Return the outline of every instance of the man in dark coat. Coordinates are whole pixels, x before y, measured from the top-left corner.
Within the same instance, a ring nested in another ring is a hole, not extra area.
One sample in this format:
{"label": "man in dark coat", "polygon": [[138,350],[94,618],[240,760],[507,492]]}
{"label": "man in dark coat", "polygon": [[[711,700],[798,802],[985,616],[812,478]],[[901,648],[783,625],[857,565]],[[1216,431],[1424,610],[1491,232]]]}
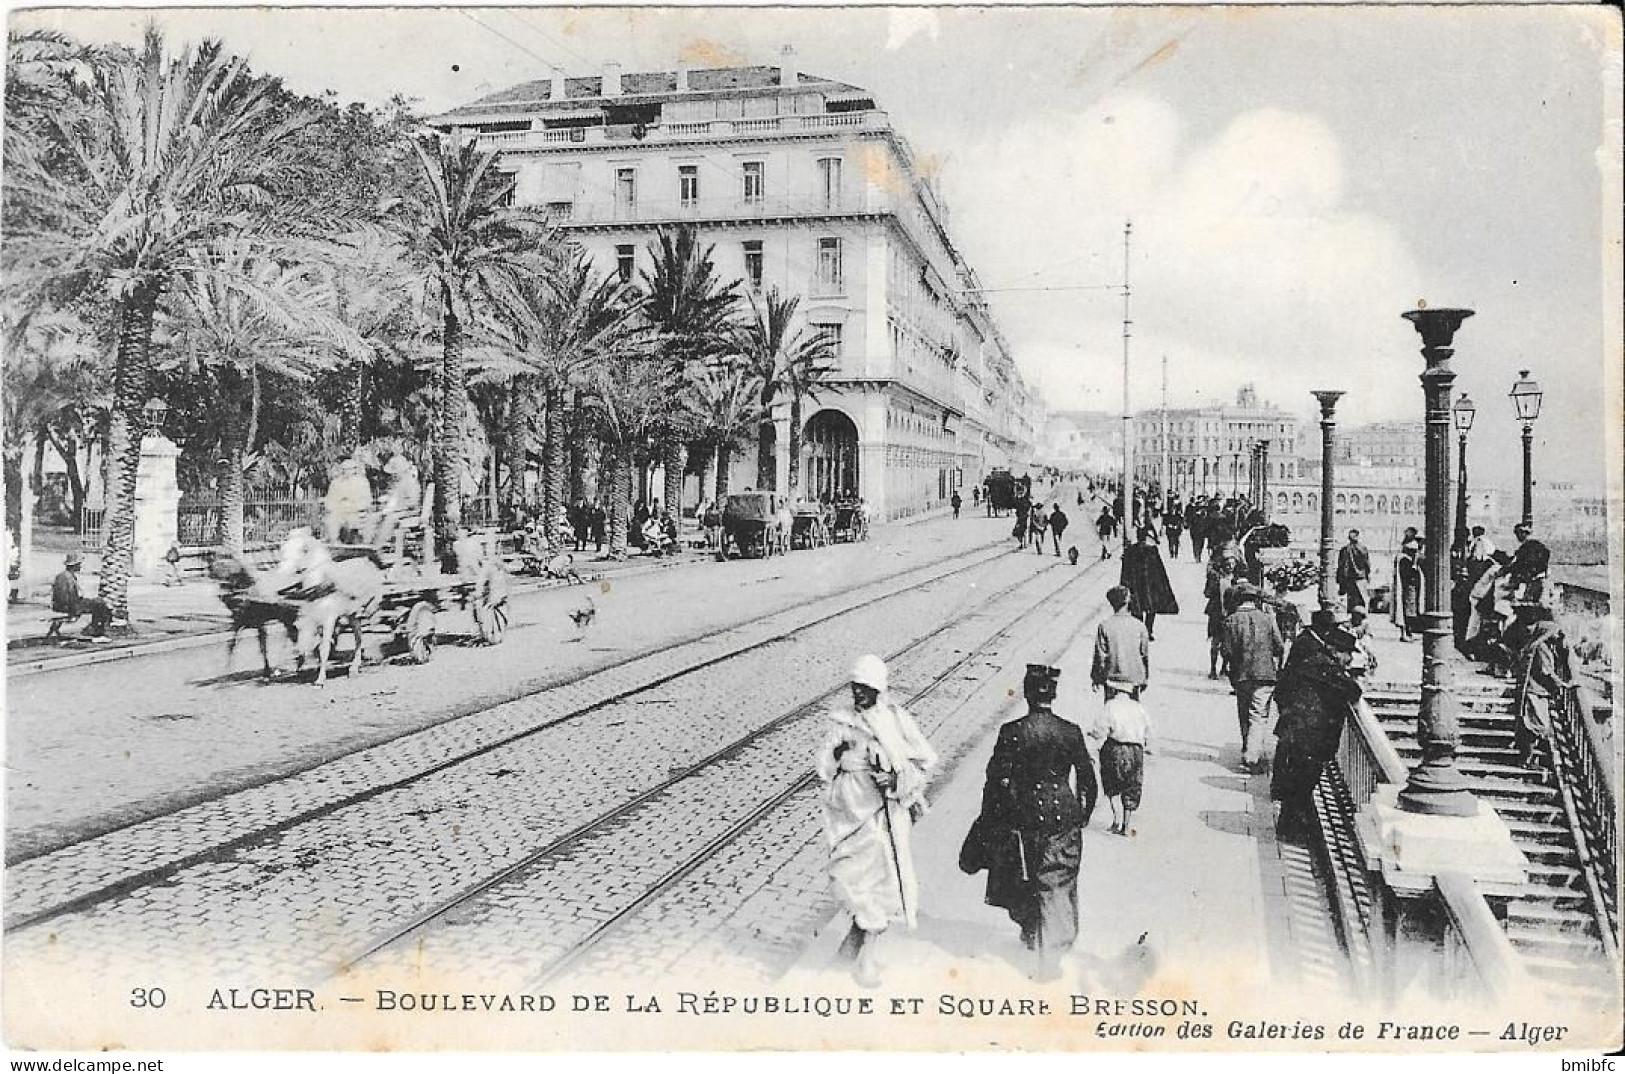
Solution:
{"label": "man in dark coat", "polygon": [[1529,768],[1540,768],[1537,750],[1549,738],[1551,725],[1550,709],[1553,705],[1562,703],[1565,691],[1572,683],[1568,648],[1564,636],[1547,608],[1537,605],[1522,605],[1518,610],[1521,628],[1515,633],[1520,646],[1513,664],[1517,719],[1514,730],[1520,765]]}
{"label": "man in dark coat", "polygon": [[1158,549],[1155,531],[1147,526],[1138,531],[1138,543],[1125,549],[1121,568],[1119,584],[1131,592],[1131,612],[1144,623],[1151,640],[1155,640],[1155,619],[1158,614],[1178,614],[1179,608]]}
{"label": "man in dark coat", "polygon": [[1020,928],[1023,943],[1038,954],[1037,979],[1052,980],[1059,976],[1059,960],[1076,939],[1078,925],[1077,880],[1082,854],[1082,830],[1089,822],[1099,793],[1093,766],[1082,729],[1052,712],[1060,669],[1029,664],[1023,686],[1029,709],[1026,715],[1001,727],[987,773],[978,828],[988,873],[986,903],[1005,909]]}
{"label": "man in dark coat", "polygon": [[1200,501],[1193,500],[1185,509],[1184,518],[1184,527],[1189,537],[1194,557],[1199,563],[1203,558],[1204,546],[1207,539],[1204,506]]}
{"label": "man in dark coat", "polygon": [[1507,568],[1507,573],[1512,586],[1511,600],[1515,603],[1542,603],[1544,583],[1550,565],[1550,551],[1545,544],[1532,536],[1532,527],[1526,523],[1519,523],[1514,529],[1514,534],[1519,543]]}
{"label": "man in dark coat", "polygon": [[1110,559],[1112,554],[1110,544],[1116,534],[1118,525],[1116,517],[1109,506],[1103,506],[1102,511],[1096,521],[1097,534],[1101,543],[1101,560]]}
{"label": "man in dark coat", "polygon": [[1164,528],[1170,550],[1170,560],[1177,560],[1180,554],[1181,538],[1184,527],[1183,514],[1176,503],[1164,516]]}
{"label": "man in dark coat", "polygon": [[1058,558],[1062,555],[1061,544],[1064,533],[1069,524],[1069,520],[1058,500],[1049,517],[1049,530],[1053,540],[1055,553]]}
{"label": "man in dark coat", "polygon": [[1356,644],[1353,636],[1339,626],[1334,611],[1323,608],[1312,613],[1310,627],[1298,636],[1279,675],[1273,699],[1279,714],[1276,726],[1277,745],[1270,797],[1282,805],[1276,831],[1281,838],[1296,839],[1304,836],[1313,813],[1311,794],[1326,763],[1336,754],[1344,723],[1361,698],[1361,687],[1346,666]]}
{"label": "man in dark coat", "polygon": [[1356,607],[1366,607],[1368,602],[1371,569],[1369,552],[1360,542],[1360,531],[1349,530],[1348,543],[1340,550],[1335,575],[1339,593],[1346,597],[1347,608],[1350,612]]}
{"label": "man in dark coat", "polygon": [[107,628],[112,617],[108,607],[101,599],[84,597],[80,592],[78,576],[83,564],[83,556],[75,551],[66,555],[64,570],[54,578],[52,588],[52,612],[67,616],[72,620],[88,614],[91,620],[83,632],[83,636],[105,641]]}

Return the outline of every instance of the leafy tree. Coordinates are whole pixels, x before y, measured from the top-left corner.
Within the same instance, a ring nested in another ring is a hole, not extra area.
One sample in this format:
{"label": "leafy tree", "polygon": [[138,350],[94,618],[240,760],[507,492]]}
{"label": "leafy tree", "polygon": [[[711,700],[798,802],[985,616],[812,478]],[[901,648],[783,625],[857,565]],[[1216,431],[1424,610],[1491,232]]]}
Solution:
{"label": "leafy tree", "polygon": [[104,440],[113,471],[108,487],[107,533],[99,591],[117,620],[128,619],[128,581],[132,563],[135,483],[140,450],[139,413],[148,396],[155,316],[164,291],[207,267],[196,255],[221,235],[274,234],[292,222],[276,216],[288,167],[290,138],[312,118],[303,112],[277,115],[271,101],[272,83],[253,77],[242,60],[226,57],[217,41],[167,56],[162,35],[149,25],[141,50],[102,57],[88,67],[82,110],[45,118],[51,151],[23,153],[7,160],[8,224],[6,281],[29,309],[60,293],[99,293],[112,299],[117,327],[111,408]]}
{"label": "leafy tree", "polygon": [[756,375],[738,361],[718,360],[710,363],[690,376],[685,387],[686,402],[696,416],[701,443],[715,454],[716,468],[715,495],[719,501],[728,495],[732,451],[755,429],[761,418],[760,385]]}
{"label": "leafy tree", "polygon": [[838,370],[838,356],[833,342],[826,334],[817,333],[793,348],[785,369],[785,387],[790,397],[788,453],[789,457],[788,492],[793,499],[797,496],[801,483],[801,456],[804,427],[803,408],[807,401],[816,401],[818,392],[826,380]]}
{"label": "leafy tree", "polygon": [[606,354],[589,368],[587,403],[596,418],[602,445],[600,466],[607,474],[610,490],[609,530],[611,558],[625,556],[631,506],[632,466],[637,453],[649,444],[653,434],[671,408],[680,384],[673,366],[655,356],[650,341],[629,339],[623,347]]}
{"label": "leafy tree", "polygon": [[[714,246],[700,247],[696,228],[688,224],[661,230],[649,247],[653,268],[641,274],[646,316],[658,335],[668,374],[679,383],[713,357],[727,350],[738,294],[739,280],[723,284],[712,260]],[[664,502],[673,511],[680,509],[683,472],[683,442],[693,431],[682,408],[674,406],[661,415],[655,435],[665,475]]]}
{"label": "leafy tree", "polygon": [[481,151],[472,139],[426,137],[413,142],[418,168],[416,179],[390,217],[390,227],[403,252],[417,309],[438,325],[441,350],[435,437],[435,521],[441,549],[449,551],[462,517],[463,454],[462,438],[467,408],[464,350],[468,325],[492,305],[507,305],[525,288],[544,284],[548,233],[543,216],[509,205],[514,181],[496,170],[497,153]]}

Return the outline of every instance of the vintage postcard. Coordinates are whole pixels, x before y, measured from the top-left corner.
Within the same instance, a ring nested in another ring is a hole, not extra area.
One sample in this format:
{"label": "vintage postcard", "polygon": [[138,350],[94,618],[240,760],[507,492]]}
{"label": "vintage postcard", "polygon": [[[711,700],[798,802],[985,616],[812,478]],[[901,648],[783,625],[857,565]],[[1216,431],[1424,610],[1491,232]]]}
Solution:
{"label": "vintage postcard", "polygon": [[2,1031],[11,1051],[1011,1051],[1598,1055],[1621,1048],[1619,873],[1621,506],[1621,13],[1594,6],[22,8],[8,16],[0,213],[7,561]]}

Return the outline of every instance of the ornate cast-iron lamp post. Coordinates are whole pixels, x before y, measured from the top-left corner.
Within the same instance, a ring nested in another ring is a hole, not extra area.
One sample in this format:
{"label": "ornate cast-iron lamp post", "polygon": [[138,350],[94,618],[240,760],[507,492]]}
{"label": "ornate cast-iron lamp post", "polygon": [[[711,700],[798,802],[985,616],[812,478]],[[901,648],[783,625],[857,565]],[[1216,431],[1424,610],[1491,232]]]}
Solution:
{"label": "ornate cast-iron lamp post", "polygon": [[1458,436],[1457,490],[1452,548],[1452,552],[1457,568],[1464,562],[1469,539],[1466,452],[1468,434],[1477,411],[1467,393],[1462,393],[1452,408],[1451,413]]}
{"label": "ornate cast-iron lamp post", "polygon": [[1526,525],[1533,525],[1532,496],[1532,423],[1538,418],[1543,394],[1537,382],[1530,379],[1528,369],[1519,371],[1519,378],[1509,394],[1513,401],[1518,418],[1523,422],[1522,433],[1523,482],[1522,491],[1522,522]]}
{"label": "ornate cast-iron lamp post", "polygon": [[1269,455],[1270,441],[1266,439],[1260,443],[1258,456],[1259,474],[1259,509],[1262,513],[1267,524],[1271,518],[1269,484]]}
{"label": "ornate cast-iron lamp post", "polygon": [[1322,437],[1321,452],[1320,591],[1321,608],[1335,608],[1337,595],[1333,565],[1335,550],[1333,498],[1335,486],[1333,463],[1335,439],[1335,405],[1345,392],[1341,390],[1320,390],[1312,392],[1320,405],[1321,415],[1320,424]]}
{"label": "ornate cast-iron lamp post", "polygon": [[142,406],[142,413],[146,424],[145,435],[157,435],[161,433],[163,424],[169,409],[168,404],[160,398],[152,397]]}
{"label": "ornate cast-iron lamp post", "polygon": [[1479,806],[1455,762],[1459,733],[1451,669],[1447,655],[1450,634],[1449,565],[1441,535],[1448,529],[1450,391],[1456,375],[1450,365],[1452,336],[1473,310],[1426,308],[1403,313],[1422,336],[1426,367],[1421,376],[1426,408],[1424,601],[1421,701],[1417,734],[1423,756],[1398,797],[1398,807],[1404,812],[1451,816],[1474,816]]}

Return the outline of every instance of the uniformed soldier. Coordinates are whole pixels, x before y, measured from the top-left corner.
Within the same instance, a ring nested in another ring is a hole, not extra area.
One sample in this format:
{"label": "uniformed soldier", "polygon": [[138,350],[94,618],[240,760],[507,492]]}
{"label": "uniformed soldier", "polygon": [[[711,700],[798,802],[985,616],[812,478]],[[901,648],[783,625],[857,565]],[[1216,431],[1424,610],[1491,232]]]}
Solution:
{"label": "uniformed soldier", "polygon": [[980,844],[973,855],[989,872],[985,902],[1005,909],[1020,928],[1023,942],[1038,954],[1037,979],[1050,981],[1059,975],[1059,960],[1075,940],[1078,926],[1077,881],[1082,852],[1082,829],[1088,825],[1097,797],[1096,777],[1082,729],[1052,711],[1060,669],[1036,664],[1028,665],[1024,683],[1028,713],[1001,727],[984,786],[982,812],[971,837]]}

